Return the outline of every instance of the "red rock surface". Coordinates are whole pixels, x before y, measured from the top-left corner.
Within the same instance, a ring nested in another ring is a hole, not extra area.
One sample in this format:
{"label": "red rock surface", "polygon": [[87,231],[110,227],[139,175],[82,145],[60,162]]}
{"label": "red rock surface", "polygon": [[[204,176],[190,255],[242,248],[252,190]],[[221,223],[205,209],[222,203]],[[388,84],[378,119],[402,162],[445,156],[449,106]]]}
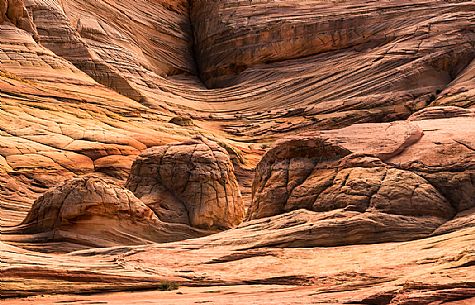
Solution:
{"label": "red rock surface", "polygon": [[[475,134],[475,6],[473,1],[421,1],[221,0],[92,1],[88,0],[0,0],[0,214],[2,237],[0,248],[1,295],[11,298],[44,294],[30,299],[12,299],[4,302],[18,304],[69,302],[192,304],[211,301],[223,305],[235,301],[259,304],[308,304],[314,302],[336,304],[474,304]],[[180,282],[182,294],[156,291],[85,296],[70,294],[157,288],[163,280]],[[224,231],[194,240],[184,239]],[[180,240],[171,244],[152,244]]]}
{"label": "red rock surface", "polygon": [[54,189],[43,194],[33,205],[27,216],[19,227],[14,229],[14,233],[19,234],[21,238],[15,238],[16,241],[21,240],[38,243],[55,241],[81,244],[93,247],[103,247],[128,244],[144,244],[152,242],[167,242],[200,236],[206,233],[187,226],[164,222],[152,209],[135,197],[133,193],[117,185],[111,180],[93,177],[83,177],[73,179]]}

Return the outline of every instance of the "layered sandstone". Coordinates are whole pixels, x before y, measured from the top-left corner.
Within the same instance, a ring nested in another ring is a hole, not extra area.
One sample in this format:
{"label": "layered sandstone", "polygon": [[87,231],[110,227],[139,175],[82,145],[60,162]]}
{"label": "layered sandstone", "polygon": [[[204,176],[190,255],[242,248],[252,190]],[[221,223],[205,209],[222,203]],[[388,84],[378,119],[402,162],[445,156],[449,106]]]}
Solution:
{"label": "layered sandstone", "polygon": [[36,243],[65,241],[80,246],[109,246],[125,244],[138,244],[152,242],[167,242],[198,237],[234,227],[241,223],[244,217],[244,207],[234,169],[227,151],[216,143],[203,137],[198,137],[190,141],[154,147],[141,154],[132,166],[131,173],[125,187],[119,185],[119,180],[88,175],[72,179],[40,196],[35,202],[21,225],[6,232],[10,234],[24,234],[23,240]]}
{"label": "layered sandstone", "polygon": [[[475,298],[474,283],[474,228],[469,228],[445,235],[409,242],[322,248],[252,248],[252,232],[243,240],[243,231],[235,231],[234,235],[229,231],[204,238],[171,244],[84,250],[68,254],[38,253],[0,243],[2,282],[5,296],[22,296],[42,294],[32,298],[4,300],[4,304],[57,304],[61,302],[125,304],[135,302],[169,304],[190,304],[205,303],[228,304],[235,301],[257,304],[309,304],[313,303],[334,304],[368,304],[401,305],[439,303],[454,305],[471,304]],[[157,290],[164,281],[174,281],[180,284],[179,291],[164,292]],[[242,243],[238,245],[223,245],[231,239],[241,239]],[[141,292],[106,293],[118,290],[148,290]],[[272,232],[285,233],[285,229],[273,228]],[[85,294],[80,296],[70,294],[79,292]]]}
{"label": "layered sandstone", "polygon": [[[102,1],[78,0],[0,0],[0,203],[2,296],[14,297],[30,294],[93,292],[150,288],[156,289],[163,280],[177,281],[186,286],[225,285],[211,295],[208,288],[184,288],[185,295],[146,292],[136,301],[181,304],[214,301],[229,304],[230,293],[255,303],[313,303],[409,304],[473,302],[474,148],[475,64],[474,1],[376,1],[212,0]],[[134,245],[196,237],[232,228],[212,236],[170,244],[96,249],[90,247]],[[128,301],[131,294],[85,297],[84,302]],[[39,303],[81,301],[67,296],[14,301]],[[35,252],[69,252],[80,248],[88,251],[69,254]],[[248,207],[248,220],[242,223],[244,207]],[[329,248],[290,249],[316,246]]]}
{"label": "layered sandstone", "polygon": [[46,242],[51,241],[65,241],[78,244],[101,247],[122,244],[141,244],[153,242],[167,242],[204,235],[204,233],[187,226],[169,224],[161,221],[150,208],[134,196],[132,192],[117,185],[109,179],[90,177],[73,179],[46,193],[36,200],[22,224],[14,233],[19,234],[27,234],[31,236],[30,241]]}
{"label": "layered sandstone", "polygon": [[[235,244],[246,243],[255,247],[279,246],[288,247],[330,246],[408,240],[450,232],[473,226],[474,192],[474,153],[472,140],[475,136],[473,111],[452,107],[446,109],[438,107],[417,113],[410,120],[383,124],[360,124],[342,129],[305,134],[280,141],[265,155],[257,166],[247,220],[236,229],[241,239],[231,238],[224,243]],[[151,214],[152,219],[141,212],[130,212],[151,228],[145,235],[152,241],[175,240],[203,235],[218,230],[233,228],[241,223],[244,217],[244,207],[231,160],[225,148],[203,137],[198,137],[190,141],[155,147],[142,153],[134,163],[126,187],[132,191],[134,202]],[[77,184],[90,180],[78,179],[41,197],[35,204],[21,230],[28,233],[52,232],[54,239],[57,219],[64,219],[63,231],[69,231],[85,236],[75,240],[79,245],[88,240],[88,233],[81,233],[81,220],[99,217],[114,218],[116,206],[123,204],[119,196],[112,196],[117,201],[103,199],[105,190],[110,189],[130,195],[128,190],[103,184],[90,194]],[[71,217],[61,215],[54,206],[63,206],[69,193],[77,188],[80,194],[72,196],[77,213]],[[103,206],[112,205],[113,209],[105,207],[106,215],[96,209],[89,209],[88,204]],[[143,238],[139,230],[133,230],[128,233],[131,238]],[[135,227],[118,221],[117,228]],[[116,243],[129,243],[124,239],[115,238]],[[55,218],[50,217],[42,211],[49,211]],[[108,223],[107,228],[115,229],[114,225]],[[91,233],[91,240],[99,234]]]}

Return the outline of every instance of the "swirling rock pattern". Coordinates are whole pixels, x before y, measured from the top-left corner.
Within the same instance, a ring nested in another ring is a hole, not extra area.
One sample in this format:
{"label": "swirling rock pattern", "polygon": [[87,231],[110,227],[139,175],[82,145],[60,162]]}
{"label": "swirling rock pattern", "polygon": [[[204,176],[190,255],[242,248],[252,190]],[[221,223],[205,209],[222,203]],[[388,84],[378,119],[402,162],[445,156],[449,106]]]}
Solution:
{"label": "swirling rock pattern", "polygon": [[[222,285],[229,288],[215,294],[217,303],[229,304],[229,294],[244,292],[249,303],[314,303],[411,304],[473,302],[474,149],[475,65],[475,7],[473,1],[418,0],[414,1],[180,0],[0,0],[0,207],[2,296],[154,288],[163,280],[178,280],[185,285]],[[230,228],[222,233],[172,244],[97,250],[90,247],[133,245],[198,237]],[[187,291],[169,298],[171,304],[208,301],[209,290],[193,296]],[[146,302],[168,302],[155,292],[144,292]],[[68,252],[89,247],[88,251],[71,254],[38,254],[25,249],[46,252]],[[48,297],[20,302],[48,304]],[[289,249],[289,247],[331,247],[327,249]],[[247,208],[248,219],[240,224]],[[52,303],[65,301],[51,297]],[[402,243],[362,244],[406,241]]]}
{"label": "swirling rock pattern", "polygon": [[122,244],[141,244],[154,242],[167,242],[185,238],[191,238],[203,235],[204,233],[189,227],[170,224],[161,221],[150,208],[134,196],[132,192],[117,185],[109,179],[92,177],[84,177],[70,180],[62,185],[47,192],[36,200],[27,216],[17,231],[23,234],[32,234],[39,242],[46,241],[61,241],[65,240],[75,243],[101,247]]}

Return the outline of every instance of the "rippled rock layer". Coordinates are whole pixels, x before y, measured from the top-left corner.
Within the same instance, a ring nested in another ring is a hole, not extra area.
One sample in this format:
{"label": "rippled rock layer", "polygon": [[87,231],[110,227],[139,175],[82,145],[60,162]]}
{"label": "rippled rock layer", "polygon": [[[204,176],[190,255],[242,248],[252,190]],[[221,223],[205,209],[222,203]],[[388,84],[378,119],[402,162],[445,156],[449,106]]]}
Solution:
{"label": "rippled rock layer", "polygon": [[[473,240],[475,184],[475,116],[475,5],[473,1],[403,1],[188,0],[0,0],[0,207],[2,296],[15,297],[33,294],[97,292],[161,287],[161,281],[177,281],[186,286],[224,285],[212,293],[187,287],[184,295],[174,294],[167,300],[157,291],[141,294],[142,301],[179,304],[213,301],[229,304],[229,294],[238,293],[251,303],[278,303],[427,304],[473,304]],[[45,304],[69,300],[47,298],[13,301]],[[129,302],[130,294],[110,296],[109,302]],[[104,302],[93,295],[87,302]],[[82,253],[58,254],[83,249]],[[171,241],[175,244],[150,245]]]}

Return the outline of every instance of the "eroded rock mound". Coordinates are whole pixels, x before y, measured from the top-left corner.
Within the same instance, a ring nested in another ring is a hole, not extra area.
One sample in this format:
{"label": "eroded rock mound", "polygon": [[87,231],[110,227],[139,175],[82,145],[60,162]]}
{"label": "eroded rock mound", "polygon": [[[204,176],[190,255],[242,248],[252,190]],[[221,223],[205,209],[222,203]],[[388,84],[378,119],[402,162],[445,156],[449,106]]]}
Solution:
{"label": "eroded rock mound", "polygon": [[[475,205],[475,187],[474,180],[475,152],[473,144],[475,137],[475,119],[469,112],[452,108],[429,109],[416,115],[412,122],[398,122],[390,124],[368,124],[356,125],[343,129],[290,138],[279,142],[264,157],[257,168],[253,189],[253,201],[246,217],[250,220],[279,215],[274,221],[275,225],[281,222],[288,232],[272,243],[301,246],[310,245],[332,246],[341,244],[375,242],[417,238],[436,233],[446,232],[473,225],[473,209]],[[308,210],[304,214],[291,212],[299,209]],[[331,241],[324,236],[332,235]],[[260,225],[249,223],[251,227]]]}
{"label": "eroded rock mound", "polygon": [[[286,206],[289,199],[295,188],[303,183],[312,173],[317,164],[331,164],[332,162],[350,154],[350,151],[338,145],[333,145],[324,139],[320,138],[311,137],[307,138],[292,139],[282,142],[268,152],[263,158],[256,168],[256,176],[253,185],[253,203],[248,212],[248,219],[260,218],[277,215],[287,210]],[[324,186],[326,182],[324,177],[321,181],[312,181],[312,187],[316,188]],[[320,177],[324,176],[325,168],[322,167],[322,171],[316,173]]]}
{"label": "eroded rock mound", "polygon": [[208,229],[227,229],[237,225],[244,219],[244,209],[238,185],[232,163],[226,150],[217,144],[203,137],[199,137],[186,142],[151,148],[140,155],[134,163],[131,174],[126,185],[135,195],[152,209],[162,221],[176,223],[186,224],[194,227]]}
{"label": "eroded rock mound", "polygon": [[195,237],[201,235],[190,227],[165,224],[156,216],[152,210],[135,197],[133,193],[117,185],[112,180],[94,177],[82,177],[70,180],[62,185],[47,192],[36,201],[20,228],[25,233],[35,234],[42,233],[38,238],[42,239],[46,238],[52,240],[67,240],[79,243],[98,246],[109,246],[117,244],[142,244],[148,241],[165,242],[185,238]]}
{"label": "eroded rock mound", "polygon": [[37,199],[22,224],[9,233],[27,234],[25,238],[41,242],[46,240],[55,241],[67,240],[76,245],[105,246],[139,244],[151,241],[158,242],[167,242],[199,237],[236,226],[241,223],[244,217],[244,207],[231,160],[226,150],[218,144],[203,137],[198,137],[190,141],[151,148],[139,156],[132,166],[132,171],[125,188],[116,184],[118,180],[90,175],[72,179],[47,192]]}

